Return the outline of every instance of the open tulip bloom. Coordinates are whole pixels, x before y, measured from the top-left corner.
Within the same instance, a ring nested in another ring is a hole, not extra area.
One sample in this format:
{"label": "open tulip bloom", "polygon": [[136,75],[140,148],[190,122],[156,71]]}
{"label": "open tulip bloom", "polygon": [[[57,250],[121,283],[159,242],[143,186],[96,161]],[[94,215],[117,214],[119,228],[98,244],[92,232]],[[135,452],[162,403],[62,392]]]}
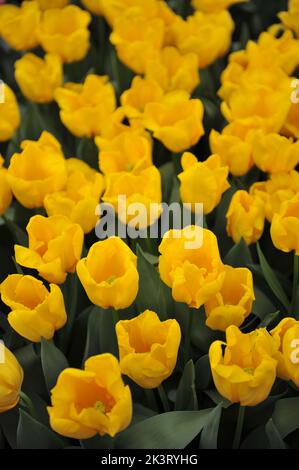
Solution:
{"label": "open tulip bloom", "polygon": [[298,448],[299,416],[299,0],[79,0],[0,0],[0,449],[70,449],[96,449],[99,464],[137,466],[137,456],[117,457],[122,451],[140,449],[149,452],[147,464],[196,464],[199,449],[277,449]]}

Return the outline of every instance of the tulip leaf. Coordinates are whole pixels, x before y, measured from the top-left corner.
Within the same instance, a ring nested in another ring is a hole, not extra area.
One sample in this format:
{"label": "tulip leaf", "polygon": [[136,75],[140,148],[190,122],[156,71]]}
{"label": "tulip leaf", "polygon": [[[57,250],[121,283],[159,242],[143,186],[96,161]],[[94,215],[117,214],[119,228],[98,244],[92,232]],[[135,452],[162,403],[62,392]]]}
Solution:
{"label": "tulip leaf", "polygon": [[265,426],[259,426],[247,435],[243,442],[242,441],[241,449],[270,449],[269,439],[268,438],[265,430]]}
{"label": "tulip leaf", "polygon": [[41,343],[41,357],[42,367],[44,375],[47,388],[49,393],[55,385],[58,377],[61,371],[68,367],[68,362],[63,353],[55,346],[53,342],[45,340],[46,339],[42,338]]}
{"label": "tulip leaf", "polygon": [[98,170],[99,166],[99,152],[97,147],[93,140],[94,139],[87,138],[83,138],[78,141],[77,150],[77,157],[84,161],[86,163],[93,168],[97,170]]}
{"label": "tulip leaf", "polygon": [[97,435],[92,438],[88,439],[80,440],[80,443],[83,449],[113,449],[114,445],[114,440],[109,435],[101,436]]}
{"label": "tulip leaf", "polygon": [[206,318],[203,307],[198,310],[194,311],[193,318],[193,326],[191,334],[191,339],[193,344],[197,347],[204,353],[208,353],[211,343],[216,340],[224,339],[224,335],[220,332],[214,331],[207,327],[205,323]]}
{"label": "tulip leaf", "polygon": [[219,403],[208,416],[205,424],[201,433],[200,444],[200,449],[217,449],[218,434],[220,422],[222,411],[222,403]]}
{"label": "tulip leaf", "polygon": [[0,413],[0,427],[2,430],[4,436],[9,445],[12,449],[16,449],[17,447],[16,439],[17,439],[16,433],[19,417],[19,415],[18,408],[16,407],[4,413]]}
{"label": "tulip leaf", "polygon": [[218,391],[214,388],[213,389],[209,389],[204,391],[205,394],[217,405],[221,404],[223,409],[229,408],[232,404],[230,401],[220,395]]}
{"label": "tulip leaf", "polygon": [[94,307],[91,311],[88,319],[87,336],[84,355],[84,362],[88,357],[102,353],[108,352],[118,356],[118,349],[115,331],[115,326],[113,316],[112,309],[102,309],[98,307]]}
{"label": "tulip leaf", "polygon": [[178,388],[176,396],[175,407],[175,411],[181,411],[185,410],[187,411],[198,410],[198,402],[195,387],[195,370],[194,365],[192,360],[189,360],[185,366]]}
{"label": "tulip leaf", "polygon": [[180,201],[180,187],[179,182],[176,176],[174,176],[172,182],[172,190],[170,195],[169,204],[175,203],[179,203]]}
{"label": "tulip leaf", "polygon": [[64,447],[63,441],[51,430],[47,427],[36,420],[23,410],[19,410],[20,415],[17,430],[17,449],[60,449]]}
{"label": "tulip leaf", "polygon": [[263,253],[258,242],[257,245],[257,250],[260,263],[263,274],[270,288],[276,297],[281,303],[287,311],[290,311],[290,304],[284,291],[276,275],[270,266]]}
{"label": "tulip leaf", "polygon": [[23,246],[28,246],[28,238],[27,233],[18,226],[15,222],[11,220],[6,217],[3,217],[6,226],[11,233],[16,243]]}
{"label": "tulip leaf", "polygon": [[173,179],[175,175],[173,163],[172,162],[168,162],[158,168],[161,174],[162,183],[163,201],[168,202],[170,198],[173,186]]}
{"label": "tulip leaf", "polygon": [[245,242],[243,238],[242,238],[239,243],[234,245],[231,249],[226,255],[224,259],[224,263],[230,265],[234,267],[246,266],[249,264],[253,263],[252,257],[249,248]]}
{"label": "tulip leaf", "polygon": [[67,352],[73,328],[76,318],[78,311],[78,304],[79,292],[82,292],[82,286],[75,271],[75,273],[68,274],[67,279],[61,287],[62,292],[64,297],[64,301],[67,314],[67,321],[63,328],[58,332],[57,337],[59,346],[65,351]]}
{"label": "tulip leaf", "polygon": [[299,428],[299,397],[293,397],[289,398],[284,398],[276,402],[275,408],[272,417],[274,423],[281,437],[284,438]]}
{"label": "tulip leaf", "polygon": [[266,434],[268,438],[271,450],[272,449],[285,449],[286,447],[285,443],[281,437],[279,432],[276,427],[272,419],[273,418],[270,418],[265,427]]}
{"label": "tulip leaf", "polygon": [[257,285],[254,285],[254,290],[255,298],[252,309],[252,313],[256,316],[261,320],[263,320],[269,313],[270,312],[274,312],[275,310],[275,306],[273,302],[269,298]]}
{"label": "tulip leaf", "polygon": [[83,363],[89,357],[100,353],[100,337],[99,332],[101,327],[100,323],[101,319],[100,314],[100,309],[95,306],[89,314],[87,330],[87,335],[85,347]]}
{"label": "tulip leaf", "polygon": [[265,317],[264,318],[261,322],[259,326],[261,329],[262,327],[267,328],[271,325],[278,319],[280,315],[280,311],[275,311],[277,312],[270,313]]}
{"label": "tulip leaf", "polygon": [[200,411],[176,411],[164,413],[150,418],[132,426],[118,435],[115,440],[116,448],[123,449],[184,449],[200,432],[205,424],[211,409],[205,409]]}
{"label": "tulip leaf", "polygon": [[201,391],[205,390],[214,383],[213,382],[210,365],[209,358],[208,354],[202,356],[202,357],[198,359],[195,365],[195,376],[196,388],[200,390]]}
{"label": "tulip leaf", "polygon": [[140,246],[137,244],[137,257],[138,259],[137,264],[139,275],[139,289],[136,302],[139,312],[142,312],[147,309],[155,311],[161,320],[165,320],[168,318],[167,313],[166,299],[164,293],[163,285],[158,272],[156,268],[149,262]]}

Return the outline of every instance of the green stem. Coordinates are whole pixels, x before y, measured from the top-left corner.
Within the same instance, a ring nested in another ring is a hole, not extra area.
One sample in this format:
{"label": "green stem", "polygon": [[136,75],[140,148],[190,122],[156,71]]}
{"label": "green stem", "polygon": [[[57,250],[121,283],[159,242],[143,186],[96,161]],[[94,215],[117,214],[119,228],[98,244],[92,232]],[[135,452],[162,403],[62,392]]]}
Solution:
{"label": "green stem", "polygon": [[20,398],[20,405],[21,405],[28,410],[29,414],[34,418],[36,418],[36,413],[32,402],[30,398],[22,391],[19,392]]}
{"label": "green stem", "polygon": [[172,161],[174,166],[175,174],[177,175],[182,172],[181,160],[182,154],[180,153],[172,153]]}
{"label": "green stem", "polygon": [[191,337],[193,318],[193,309],[188,309],[187,313],[188,317],[188,322],[186,331],[185,335],[184,348],[184,363],[186,364],[188,361],[190,357],[191,343]]}
{"label": "green stem", "polygon": [[116,326],[116,325],[119,321],[120,320],[118,310],[117,310],[113,308],[112,311],[114,326]]}
{"label": "green stem", "polygon": [[149,408],[153,410],[158,411],[158,408],[156,399],[154,393],[152,389],[144,389],[144,390],[147,400]]}
{"label": "green stem", "polygon": [[297,289],[299,281],[299,255],[298,257],[294,251],[293,273],[293,280],[292,299],[292,312],[291,312],[294,316],[295,312],[296,306],[297,293]]}
{"label": "green stem", "polygon": [[164,387],[162,383],[157,387],[157,388],[159,396],[161,400],[163,406],[164,412],[169,412],[170,410],[169,403]]}
{"label": "green stem", "polygon": [[244,420],[245,412],[246,407],[240,405],[239,408],[237,422],[234,438],[233,443],[233,449],[238,449],[240,446],[241,437],[242,433]]}

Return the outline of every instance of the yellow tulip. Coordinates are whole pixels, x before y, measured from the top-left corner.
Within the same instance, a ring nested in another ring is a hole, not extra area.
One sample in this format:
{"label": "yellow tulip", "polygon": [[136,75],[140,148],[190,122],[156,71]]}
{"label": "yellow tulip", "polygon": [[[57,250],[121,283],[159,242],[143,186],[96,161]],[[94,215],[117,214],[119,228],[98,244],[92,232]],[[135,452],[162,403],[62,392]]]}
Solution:
{"label": "yellow tulip", "polygon": [[230,47],[232,35],[234,28],[234,23],[228,11],[224,10],[217,12],[208,14],[198,11],[193,15],[188,17],[186,21],[182,20],[176,21],[172,27],[173,34],[175,39],[175,44],[180,51],[184,54],[189,53],[196,53],[198,60],[198,65],[200,69],[204,68],[213,63],[218,58],[224,55]]}
{"label": "yellow tulip", "polygon": [[132,401],[130,389],[122,380],[120,367],[116,358],[109,353],[90,357],[85,363],[84,370],[69,368],[63,370],[58,377],[57,383],[51,392],[51,406],[47,408],[49,414],[51,427],[56,432],[64,436],[77,439],[88,439],[98,434],[102,436],[107,434],[112,437],[130,425],[132,417]]}
{"label": "yellow tulip", "polygon": [[192,210],[195,210],[194,204],[199,203],[203,203],[203,211],[205,215],[212,212],[219,203],[223,194],[230,186],[227,180],[229,170],[227,166],[222,166],[220,158],[218,155],[211,155],[208,159],[203,162],[199,162],[193,154],[187,152],[182,155],[182,164],[183,172],[178,175],[178,179],[180,180],[180,193],[182,202],[192,204]]}
{"label": "yellow tulip", "polygon": [[198,308],[206,302],[219,291],[223,283],[225,274],[218,247],[217,239],[215,235],[210,231],[197,226],[190,226],[180,230],[171,230],[165,234],[159,248],[160,255],[159,260],[159,271],[162,281],[172,289],[172,297],[178,302],[183,302],[187,304],[191,307]]}
{"label": "yellow tulip", "polygon": [[65,190],[49,194],[45,197],[44,204],[48,216],[57,215],[65,215],[74,223],[79,224],[85,233],[89,233],[95,226],[98,220],[96,213],[96,208],[99,203],[102,194],[104,190],[104,179],[102,175],[91,168],[87,164],[80,160],[75,158],[71,158],[66,161],[68,176]]}
{"label": "yellow tulip", "polygon": [[95,15],[104,16],[105,8],[105,3],[107,3],[107,1],[103,0],[81,0],[81,2],[85,8],[93,14]]}
{"label": "yellow tulip", "polygon": [[60,288],[54,284],[50,284],[50,291],[44,286],[42,282],[31,276],[26,276],[14,274],[7,277],[0,286],[1,297],[3,302],[10,307],[11,311],[8,315],[7,319],[12,328],[19,334],[30,341],[36,342],[40,342],[42,337],[48,340],[53,338],[55,331],[63,327],[67,319],[64,303],[64,299]]}
{"label": "yellow tulip", "polygon": [[131,7],[135,7],[139,11],[144,11],[148,8],[152,8],[156,1],[157,0],[93,0],[81,0],[82,4],[92,13],[96,15],[104,16],[107,22],[112,26],[113,26],[114,21],[124,13]]}
{"label": "yellow tulip", "polygon": [[160,87],[166,92],[178,90],[184,90],[190,93],[197,87],[200,82],[197,57],[195,53],[182,54],[174,47],[165,47],[161,52],[159,57],[155,60],[148,61],[146,65],[146,71],[145,76],[147,80],[152,80],[159,84]]}
{"label": "yellow tulip", "polygon": [[[263,92],[271,104],[268,88],[272,90],[273,95],[280,92],[286,95],[290,96],[290,79],[288,75],[296,66],[299,61],[298,57],[299,42],[286,35],[278,40],[269,33],[264,33],[260,36],[258,44],[249,40],[246,50],[235,52],[230,55],[228,65],[221,75],[221,81],[222,85],[218,92],[219,96],[228,103],[235,92],[239,98],[243,87],[245,92],[254,94],[255,88],[257,93],[257,105],[256,108],[252,106],[255,114],[263,118],[263,113],[268,110],[263,109],[262,100]],[[244,113],[255,103],[249,103],[242,112]],[[290,59],[288,63],[284,56]],[[292,53],[291,58],[289,52],[290,48]],[[261,92],[260,98],[258,95]]]}
{"label": "yellow tulip", "polygon": [[4,84],[3,88],[3,92],[4,96],[0,96],[0,142],[4,142],[8,140],[12,137],[19,126],[21,121],[21,117],[19,108],[17,100],[13,91],[9,88],[7,84]]}
{"label": "yellow tulip", "polygon": [[44,131],[37,141],[24,140],[21,145],[22,152],[14,154],[11,159],[7,175],[8,181],[15,196],[22,205],[28,208],[35,208],[43,206],[44,199],[46,195],[60,190],[65,186],[67,178],[66,162],[62,151],[61,146],[54,136],[49,133]]}
{"label": "yellow tulip", "polygon": [[295,39],[291,31],[285,31],[282,33],[280,25],[275,24],[274,27],[270,27],[267,32],[262,32],[259,36],[257,41],[248,40],[246,49],[231,53],[229,57],[229,63],[221,77],[222,83],[232,78],[235,83],[240,83],[243,79],[243,73],[250,70],[260,75],[260,79],[267,74],[275,79],[276,72],[279,68],[288,75],[292,74],[299,64],[298,54],[299,48],[299,41]]}
{"label": "yellow tulip", "polygon": [[24,96],[29,100],[38,103],[48,103],[54,100],[54,91],[62,84],[63,78],[63,71],[61,62],[59,56],[52,54],[46,54],[43,59],[33,54],[28,53],[15,62],[15,78]]}
{"label": "yellow tulip", "polygon": [[129,119],[141,119],[143,115],[145,108],[148,103],[152,103],[159,102],[163,96],[163,90],[159,84],[155,80],[149,79],[144,79],[138,76],[135,76],[129,89],[123,92],[121,96],[121,102],[124,112]]}
{"label": "yellow tulip", "polygon": [[231,325],[240,326],[251,312],[253,301],[254,300],[253,279],[251,271],[246,268],[235,268],[226,265],[224,268],[225,275],[223,284],[219,292],[209,299],[204,305],[207,318],[206,324],[210,329],[225,331],[227,327]]}
{"label": "yellow tulip", "polygon": [[278,362],[277,369],[277,375],[284,380],[292,380],[298,388],[299,384],[299,372],[298,361],[299,329],[299,322],[293,318],[287,317],[282,320],[275,328],[271,330],[271,334],[278,344],[278,351],[276,357]]}
{"label": "yellow tulip", "polygon": [[[160,215],[162,211],[161,203],[162,199],[161,175],[158,169],[153,165],[134,173],[130,172],[111,173],[106,176],[106,190],[103,197],[103,201],[112,205],[119,218],[123,223],[131,225],[137,228],[144,228],[154,223]],[[125,198],[122,202],[120,199],[121,197]],[[136,219],[138,216],[138,222]]]}
{"label": "yellow tulip", "polygon": [[159,56],[159,52],[163,45],[165,29],[165,25],[162,18],[144,16],[144,12],[136,14],[136,10],[133,8],[128,10],[116,19],[113,24],[113,31],[110,37],[110,41],[116,48],[118,56],[122,62],[138,74],[143,74],[146,69],[146,65],[149,60],[155,59]]}
{"label": "yellow tulip", "polygon": [[12,193],[10,187],[8,183],[7,174],[7,169],[3,167],[4,161],[0,154],[0,216],[4,214],[10,205],[12,201]]}
{"label": "yellow tulip", "polygon": [[224,10],[235,4],[240,3],[248,2],[248,0],[192,0],[192,5],[195,9],[208,13],[212,13]]}
{"label": "yellow tulip", "polygon": [[0,349],[1,357],[3,354],[3,361],[0,361],[0,413],[5,412],[13,408],[18,404],[20,396],[19,396],[24,376],[22,368],[13,353],[9,351],[9,349],[4,346],[0,345]]}
{"label": "yellow tulip", "polygon": [[253,184],[250,189],[250,194],[261,199],[265,208],[265,214],[268,221],[271,222],[275,213],[279,213],[282,203],[293,198],[299,191],[299,173],[294,170],[288,173],[275,173],[270,175],[270,179],[264,182],[258,182]]}
{"label": "yellow tulip", "polygon": [[[297,102],[293,103],[291,103],[290,108],[285,120],[284,125],[281,131],[282,134],[288,137],[292,137],[298,140],[299,136],[299,107]],[[291,92],[293,92],[295,88],[290,88]]]}
{"label": "yellow tulip", "polygon": [[99,155],[99,166],[101,171],[105,174],[123,172],[128,172],[137,173],[143,169],[152,166],[152,144],[150,135],[139,131],[129,130],[131,131],[123,132],[112,139],[104,139],[100,137],[95,137],[95,142],[100,150]]}
{"label": "yellow tulip", "polygon": [[4,5],[0,6],[0,35],[7,43],[12,48],[19,51],[32,49],[38,46],[37,30],[39,25],[41,13],[39,9],[39,4],[35,1],[23,1],[19,7],[15,5]]}
{"label": "yellow tulip", "polygon": [[114,90],[112,84],[108,81],[108,77],[88,74],[83,84],[71,83],[65,84],[63,88],[58,88],[55,93],[55,98],[60,108],[60,117],[63,123],[71,133],[78,137],[93,137],[100,134],[104,126],[107,125],[107,121],[115,110],[116,106],[116,99]]}
{"label": "yellow tulip", "polygon": [[88,27],[91,20],[91,15],[86,11],[81,9],[75,5],[69,5],[63,8],[56,8],[44,11],[37,33],[41,45],[46,52],[56,54],[61,58],[62,62],[69,63],[83,59],[86,55],[90,44],[89,40],[90,34]]}
{"label": "yellow tulip", "polygon": [[254,134],[254,129],[248,129],[239,122],[235,121],[223,128],[221,134],[215,130],[212,130],[209,137],[210,141],[210,145],[212,152],[220,156],[223,165],[228,166],[231,174],[235,176],[242,176],[248,173],[248,171],[253,167],[252,148],[252,137]]}
{"label": "yellow tulip", "polygon": [[294,31],[297,37],[299,37],[299,7],[298,0],[290,0],[289,3],[288,11],[279,13],[278,16],[286,28],[288,28]]}
{"label": "yellow tulip", "polygon": [[244,335],[236,326],[229,326],[226,331],[226,343],[219,341],[213,342],[210,347],[209,354],[211,369],[215,385],[219,393],[224,397],[234,403],[240,403],[241,406],[254,406],[264,401],[268,396],[274,383],[276,376],[277,361],[274,357],[277,350],[277,345],[266,329],[261,328]]}
{"label": "yellow tulip", "polygon": [[229,236],[233,238],[234,242],[238,243],[242,237],[248,245],[256,242],[261,236],[263,234],[265,217],[265,210],[263,202],[261,199],[250,194],[244,190],[237,190],[232,198],[226,215],[227,223],[227,232]]}
{"label": "yellow tulip", "polygon": [[284,252],[289,252],[293,250],[295,251],[296,255],[299,255],[299,192],[293,198],[282,203],[279,213],[275,213],[272,220],[270,232],[273,244],[278,249]]}
{"label": "yellow tulip", "polygon": [[80,226],[71,222],[66,216],[57,216],[45,217],[37,215],[31,218],[26,228],[29,239],[29,248],[18,245],[15,245],[15,257],[18,264],[32,269],[36,269],[41,277],[51,283],[60,284],[64,282],[68,272],[75,272],[77,263],[81,256],[83,244],[84,234]]}
{"label": "yellow tulip", "polygon": [[100,307],[105,308],[112,307],[116,309],[124,309],[130,306],[134,301],[137,295],[139,282],[139,277],[137,269],[137,258],[127,245],[119,237],[111,237],[105,240],[95,243],[90,249],[86,258],[81,259],[77,266],[77,274],[91,302]]}
{"label": "yellow tulip", "polygon": [[299,142],[295,142],[275,133],[265,135],[262,131],[260,131],[255,133],[252,143],[253,160],[256,166],[265,172],[273,173],[288,172],[294,169],[299,162]]}
{"label": "yellow tulip", "polygon": [[36,0],[39,6],[42,11],[50,9],[61,8],[62,8],[69,4],[69,0]]}
{"label": "yellow tulip", "polygon": [[241,123],[245,123],[248,127],[252,126],[254,129],[258,125],[261,129],[267,133],[272,132],[279,132],[282,128],[286,120],[291,105],[290,92],[290,80],[279,68],[274,72],[268,70],[264,73],[271,74],[271,79],[274,83],[273,87],[267,84],[262,83],[261,77],[263,72],[258,68],[255,72],[258,82],[252,80],[244,73],[243,84],[237,86],[231,91],[226,90],[227,95],[227,100],[222,102],[221,109],[223,114],[227,121],[232,122],[236,120],[241,120]]}
{"label": "yellow tulip", "polygon": [[147,310],[131,320],[119,321],[116,325],[116,331],[119,349],[120,359],[120,365],[122,373],[128,376],[141,387],[149,389],[156,388],[171,375],[175,367],[177,360],[178,351],[181,339],[181,332],[180,327],[177,321],[172,319],[161,322],[157,314],[149,310]]}
{"label": "yellow tulip", "polygon": [[144,121],[145,127],[153,132],[155,138],[159,140],[170,150],[177,153],[186,150],[196,144],[204,134],[204,130],[202,122],[203,118],[204,110],[202,102],[198,99],[189,99],[189,93],[182,91],[177,91],[165,95],[159,103],[150,103],[145,106]]}

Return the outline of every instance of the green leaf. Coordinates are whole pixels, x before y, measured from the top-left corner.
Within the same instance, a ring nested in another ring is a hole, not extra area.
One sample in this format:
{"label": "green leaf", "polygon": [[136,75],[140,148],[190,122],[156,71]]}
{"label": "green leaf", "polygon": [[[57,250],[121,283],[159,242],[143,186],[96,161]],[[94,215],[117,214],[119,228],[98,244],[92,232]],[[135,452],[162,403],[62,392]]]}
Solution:
{"label": "green leaf", "polygon": [[207,409],[199,411],[176,411],[160,414],[132,426],[118,435],[116,439],[116,448],[123,449],[184,449],[200,432],[205,424],[211,409]]}
{"label": "green leaf", "polygon": [[97,435],[92,438],[88,439],[80,440],[80,443],[84,450],[85,449],[113,449],[114,445],[114,440],[109,435],[101,436]]}
{"label": "green leaf", "polygon": [[290,434],[299,428],[299,397],[293,397],[291,398],[284,398],[276,402],[275,408],[272,417],[274,423],[282,439],[283,439]]}
{"label": "green leaf", "polygon": [[255,300],[253,304],[252,311],[253,314],[262,320],[270,313],[268,312],[274,312],[275,310],[275,306],[274,304],[264,292],[256,285],[254,285],[254,288]]}
{"label": "green leaf", "polygon": [[217,405],[222,404],[222,408],[227,409],[225,408],[229,408],[232,404],[230,401],[220,395],[218,391],[214,388],[214,389],[205,390],[204,393]]}
{"label": "green leaf", "polygon": [[290,304],[284,291],[277,277],[267,261],[258,243],[256,245],[259,259],[263,274],[270,288],[276,297],[281,303],[287,311],[290,311]]}
{"label": "green leaf", "polygon": [[52,431],[48,428],[34,419],[29,414],[24,411],[20,409],[19,411],[20,415],[17,431],[17,449],[60,449],[64,447],[63,441]]}
{"label": "green leaf", "polygon": [[95,306],[91,311],[89,315],[88,321],[86,342],[84,354],[84,358],[83,363],[89,357],[100,353],[100,336],[99,332],[101,327],[101,312],[99,308]]}
{"label": "green leaf", "polygon": [[137,244],[137,264],[139,275],[139,289],[136,301],[138,309],[141,312],[147,309],[150,309],[156,312],[161,320],[165,320],[168,319],[167,313],[166,300],[164,296],[164,291],[161,279],[157,270],[148,260],[140,246]]}
{"label": "green leaf", "polygon": [[79,158],[96,170],[98,170],[99,166],[99,152],[97,147],[93,140],[89,138],[83,138],[78,141],[77,150],[77,157]]}
{"label": "green leaf", "polygon": [[266,434],[268,438],[271,450],[272,449],[284,449],[287,447],[286,446],[277,429],[274,423],[273,422],[272,418],[270,418],[265,427]]}
{"label": "green leaf", "polygon": [[218,434],[220,422],[222,411],[222,403],[219,403],[213,410],[208,417],[201,433],[200,444],[200,449],[217,449]]}
{"label": "green leaf", "polygon": [[271,313],[266,316],[261,322],[259,326],[260,328],[264,327],[268,327],[278,319],[280,315],[280,311],[276,311],[276,312]]}
{"label": "green leaf", "polygon": [[55,346],[53,342],[45,340],[46,339],[42,338],[41,343],[41,357],[42,367],[48,391],[50,392],[55,385],[60,372],[69,366],[68,362],[63,353]]}
{"label": "green leaf", "polygon": [[220,332],[214,331],[212,330],[205,324],[206,318],[204,311],[204,308],[201,308],[194,313],[193,318],[193,326],[191,336],[192,343],[204,353],[208,353],[211,343],[216,340],[224,339],[224,335]]}
{"label": "green leaf", "polygon": [[201,391],[205,390],[214,383],[213,382],[210,365],[208,353],[197,360],[195,366],[196,388],[200,390]]}
{"label": "green leaf", "polygon": [[99,354],[109,352],[118,357],[118,348],[115,330],[115,326],[112,311],[111,309],[102,309],[98,307],[94,307],[90,313],[88,321],[87,334],[84,356],[84,361],[91,356]]}
{"label": "green leaf", "polygon": [[16,243],[23,246],[28,246],[28,238],[27,233],[23,230],[14,222],[6,217],[3,217],[3,218],[5,222],[6,226],[11,233]]}
{"label": "green leaf", "polygon": [[162,184],[162,190],[163,196],[162,200],[166,202],[169,201],[171,194],[173,186],[173,180],[175,175],[173,163],[172,162],[168,162],[158,168],[161,174]]}
{"label": "green leaf", "polygon": [[270,448],[269,441],[269,440],[265,431],[265,426],[259,426],[246,436],[246,437],[242,443],[241,448],[242,449],[261,449],[265,450]]}
{"label": "green leaf", "polygon": [[78,303],[79,291],[82,287],[77,275],[75,271],[75,273],[68,274],[67,279],[61,287],[63,293],[66,310],[67,314],[67,321],[65,325],[57,334],[57,341],[59,346],[66,352],[68,349],[68,345],[70,341],[71,335],[78,311]]}
{"label": "green leaf", "polygon": [[241,239],[239,243],[234,245],[226,255],[224,259],[224,263],[230,265],[234,267],[246,266],[251,263],[253,263],[252,257],[249,249],[247,245],[244,240],[245,239]]}
{"label": "green leaf", "polygon": [[179,203],[180,201],[180,187],[179,182],[176,176],[175,176],[172,181],[172,190],[170,195],[169,204],[175,202]]}
{"label": "green leaf", "polygon": [[142,405],[138,403],[134,403],[136,404],[133,404],[133,419],[132,424],[136,424],[157,414],[153,411],[153,410]]}
{"label": "green leaf", "polygon": [[185,366],[177,391],[176,399],[175,404],[175,411],[181,411],[185,410],[187,411],[198,410],[198,402],[195,387],[195,370],[194,365],[191,359]]}

